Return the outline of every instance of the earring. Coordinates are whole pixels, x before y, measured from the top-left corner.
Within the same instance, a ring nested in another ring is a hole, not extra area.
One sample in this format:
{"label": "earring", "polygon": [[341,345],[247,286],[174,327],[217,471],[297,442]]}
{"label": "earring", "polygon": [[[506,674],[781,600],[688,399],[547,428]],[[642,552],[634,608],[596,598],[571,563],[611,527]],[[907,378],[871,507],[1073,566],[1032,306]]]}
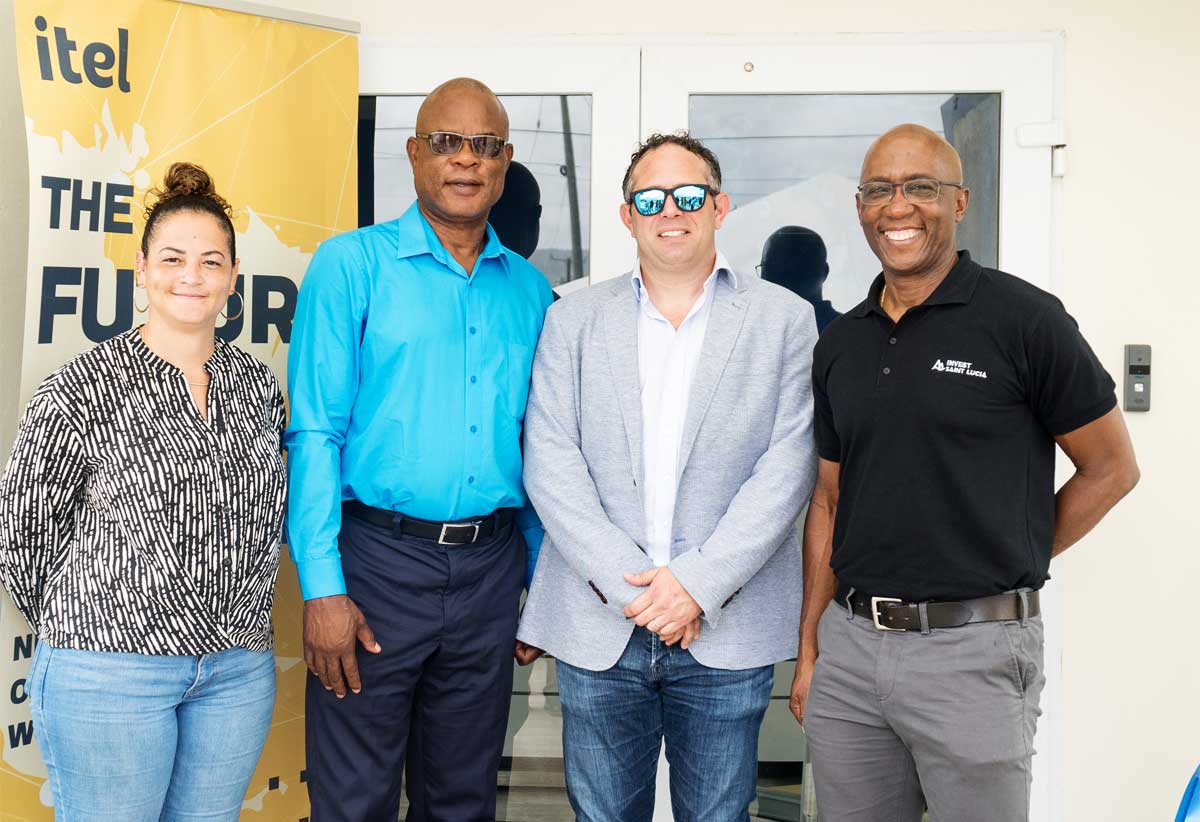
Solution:
{"label": "earring", "polygon": [[225,308],[221,310],[221,316],[228,322],[234,321],[240,317],[244,310],[244,299],[240,292],[234,291],[229,295],[230,297],[237,296],[239,299],[239,311],[235,314],[231,316],[227,316]]}
{"label": "earring", "polygon": [[[140,314],[144,314],[148,311],[149,305],[148,298],[147,301],[147,305],[144,307],[139,307],[136,300],[136,294],[133,299],[133,307],[136,313]],[[137,288],[144,288],[144,286],[140,284],[136,284]]]}

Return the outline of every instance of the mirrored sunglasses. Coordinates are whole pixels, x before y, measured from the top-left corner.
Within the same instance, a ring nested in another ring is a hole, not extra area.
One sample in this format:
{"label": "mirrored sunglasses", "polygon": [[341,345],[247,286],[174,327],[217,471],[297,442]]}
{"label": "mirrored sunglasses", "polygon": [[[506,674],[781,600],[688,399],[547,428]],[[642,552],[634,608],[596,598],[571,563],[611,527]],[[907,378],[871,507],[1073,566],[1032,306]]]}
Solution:
{"label": "mirrored sunglasses", "polygon": [[684,184],[671,189],[653,188],[642,189],[632,193],[628,202],[643,216],[652,216],[662,212],[668,196],[673,198],[677,207],[683,212],[695,212],[704,206],[708,193],[717,193],[705,184]]}
{"label": "mirrored sunglasses", "polygon": [[437,131],[426,134],[418,133],[414,135],[419,139],[427,140],[433,153],[439,155],[453,155],[459,152],[464,140],[469,141],[473,154],[482,159],[494,159],[500,155],[507,141],[495,135],[465,135],[453,132],[441,131]]}

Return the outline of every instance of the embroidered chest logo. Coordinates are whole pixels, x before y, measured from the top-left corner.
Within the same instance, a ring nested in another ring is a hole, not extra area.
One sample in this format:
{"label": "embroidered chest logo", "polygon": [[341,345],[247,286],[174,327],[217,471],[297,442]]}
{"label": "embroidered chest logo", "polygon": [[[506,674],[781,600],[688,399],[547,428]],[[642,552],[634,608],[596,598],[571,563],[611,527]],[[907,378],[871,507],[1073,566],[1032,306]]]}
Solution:
{"label": "embroidered chest logo", "polygon": [[934,363],[931,370],[941,372],[956,374],[961,374],[972,377],[983,379],[987,379],[988,376],[986,371],[973,368],[973,363],[949,359],[943,360],[939,358]]}

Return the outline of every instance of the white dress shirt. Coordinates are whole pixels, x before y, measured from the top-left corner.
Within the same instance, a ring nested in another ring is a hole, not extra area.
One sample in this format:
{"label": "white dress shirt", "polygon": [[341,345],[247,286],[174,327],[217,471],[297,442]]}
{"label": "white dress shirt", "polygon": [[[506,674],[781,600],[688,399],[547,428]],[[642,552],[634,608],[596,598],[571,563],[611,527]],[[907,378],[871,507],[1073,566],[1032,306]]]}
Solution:
{"label": "white dress shirt", "polygon": [[642,282],[640,263],[635,267],[631,280],[639,301],[638,347],[644,474],[643,494],[648,555],[657,566],[667,565],[672,558],[671,545],[682,430],[686,418],[693,375],[701,353],[717,277],[722,270],[736,283],[736,276],[719,250],[713,270],[705,281],[703,291],[677,330],[653,304]]}

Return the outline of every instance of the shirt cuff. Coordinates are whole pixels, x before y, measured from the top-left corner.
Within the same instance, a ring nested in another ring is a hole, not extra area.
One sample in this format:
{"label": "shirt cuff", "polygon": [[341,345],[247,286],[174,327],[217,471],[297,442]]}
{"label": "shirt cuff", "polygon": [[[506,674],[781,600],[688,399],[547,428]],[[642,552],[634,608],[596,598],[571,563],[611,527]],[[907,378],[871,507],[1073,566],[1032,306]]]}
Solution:
{"label": "shirt cuff", "polygon": [[303,600],[308,600],[328,596],[345,595],[347,591],[339,556],[309,559],[297,564],[297,571]]}

